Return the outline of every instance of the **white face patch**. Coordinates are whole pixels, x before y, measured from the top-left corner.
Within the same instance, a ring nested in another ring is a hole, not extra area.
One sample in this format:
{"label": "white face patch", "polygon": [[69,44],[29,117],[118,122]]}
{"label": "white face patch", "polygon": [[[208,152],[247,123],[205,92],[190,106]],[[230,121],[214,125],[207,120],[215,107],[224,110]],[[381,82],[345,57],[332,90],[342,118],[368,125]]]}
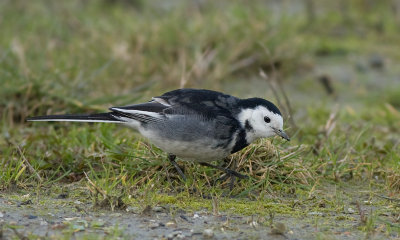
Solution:
{"label": "white face patch", "polygon": [[[240,122],[247,132],[246,140],[250,143],[254,141],[259,138],[271,137],[276,135],[274,128],[279,130],[283,130],[283,119],[281,115],[271,112],[267,108],[262,106],[259,106],[254,109],[243,109],[241,113],[237,116]],[[270,121],[269,123],[264,120],[265,117],[269,117]],[[247,123],[249,126],[245,127]],[[251,128],[247,129],[250,125]]]}

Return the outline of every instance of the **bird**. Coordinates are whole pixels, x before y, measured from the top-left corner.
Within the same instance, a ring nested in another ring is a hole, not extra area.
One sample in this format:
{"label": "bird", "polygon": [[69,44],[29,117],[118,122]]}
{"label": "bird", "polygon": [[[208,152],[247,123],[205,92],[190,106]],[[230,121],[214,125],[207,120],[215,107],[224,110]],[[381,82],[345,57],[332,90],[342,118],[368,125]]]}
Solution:
{"label": "bird", "polygon": [[290,142],[290,138],[283,129],[283,118],[279,109],[270,101],[256,97],[243,99],[220,92],[211,90],[184,88],[167,92],[160,96],[154,97],[148,102],[119,107],[111,107],[109,112],[102,113],[86,114],[51,115],[31,117],[26,121],[56,121],[116,123],[127,126],[136,130],[153,144],[167,153],[169,160],[183,180],[186,181],[186,177],[175,160],[177,156],[182,160],[198,162],[203,165],[218,169],[233,177],[244,178],[248,177],[230,169],[211,164],[212,161],[221,160],[246,147],[258,139],[279,136]]}

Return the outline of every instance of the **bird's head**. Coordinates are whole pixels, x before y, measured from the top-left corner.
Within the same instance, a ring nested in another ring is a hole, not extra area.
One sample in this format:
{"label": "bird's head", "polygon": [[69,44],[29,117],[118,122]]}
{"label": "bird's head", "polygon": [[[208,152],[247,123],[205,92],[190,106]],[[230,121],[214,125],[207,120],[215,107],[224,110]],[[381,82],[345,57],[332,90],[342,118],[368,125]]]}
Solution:
{"label": "bird's head", "polygon": [[259,138],[271,137],[277,135],[289,141],[291,141],[287,134],[283,131],[283,119],[281,113],[277,107],[272,103],[266,100],[259,98],[250,98],[241,101],[241,109],[238,115],[238,119],[246,131],[246,140],[250,143]]}

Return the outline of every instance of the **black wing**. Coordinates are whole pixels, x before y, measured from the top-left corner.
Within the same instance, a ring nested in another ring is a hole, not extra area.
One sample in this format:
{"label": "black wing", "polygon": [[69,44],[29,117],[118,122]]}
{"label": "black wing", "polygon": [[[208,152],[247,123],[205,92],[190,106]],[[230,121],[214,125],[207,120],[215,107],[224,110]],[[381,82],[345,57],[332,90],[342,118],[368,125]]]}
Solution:
{"label": "black wing", "polygon": [[164,113],[171,114],[195,114],[209,117],[214,118],[219,115],[229,116],[230,117],[237,108],[239,100],[238,98],[215,91],[200,89],[178,89],[166,93],[161,96],[154,98],[154,99],[169,105],[170,107],[163,110]]}
{"label": "black wing", "polygon": [[120,107],[113,107],[109,109],[113,112],[123,117],[120,119],[124,119],[126,120],[131,119],[146,123],[151,122],[161,121],[165,119],[165,117],[164,110],[169,107],[153,100],[149,102],[145,103],[126,106]]}
{"label": "black wing", "polygon": [[233,118],[233,114],[237,107],[239,100],[238,98],[215,91],[198,89],[178,89],[166,93],[158,97],[154,97],[152,101],[145,103],[119,107],[109,108],[114,112],[121,114],[128,118],[130,118],[144,122],[157,121],[165,119],[166,115],[196,115],[207,118],[212,119],[222,116],[230,118]]}

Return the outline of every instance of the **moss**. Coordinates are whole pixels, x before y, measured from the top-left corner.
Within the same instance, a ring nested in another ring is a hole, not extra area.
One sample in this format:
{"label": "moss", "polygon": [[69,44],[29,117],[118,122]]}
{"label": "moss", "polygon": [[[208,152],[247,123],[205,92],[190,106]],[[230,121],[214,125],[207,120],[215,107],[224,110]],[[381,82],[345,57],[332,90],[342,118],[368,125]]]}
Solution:
{"label": "moss", "polygon": [[355,221],[356,219],[354,217],[342,215],[340,216],[336,216],[334,219],[338,221],[342,221],[346,220],[351,221]]}

